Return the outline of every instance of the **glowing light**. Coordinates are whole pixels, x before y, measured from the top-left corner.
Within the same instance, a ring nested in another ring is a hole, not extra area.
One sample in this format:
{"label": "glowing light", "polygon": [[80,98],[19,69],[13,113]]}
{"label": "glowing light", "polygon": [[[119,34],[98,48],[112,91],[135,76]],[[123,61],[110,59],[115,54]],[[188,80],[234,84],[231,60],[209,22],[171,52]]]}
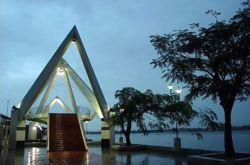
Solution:
{"label": "glowing light", "polygon": [[[31,162],[34,162],[34,161],[36,158],[36,148],[32,148],[32,152],[31,150],[32,153]],[[33,163],[32,163],[32,164],[33,164]]]}
{"label": "glowing light", "polygon": [[60,104],[61,105],[63,105],[63,103],[59,97],[57,97],[59,96],[55,97],[54,101],[55,99],[55,103],[56,102]]}
{"label": "glowing light", "polygon": [[60,100],[58,96],[57,97],[56,96],[54,100],[57,102],[61,101]]}
{"label": "glowing light", "polygon": [[21,106],[21,101],[17,106],[17,108],[20,108]]}
{"label": "glowing light", "polygon": [[35,127],[39,128],[42,132],[42,129],[40,125],[38,124],[35,125]]}
{"label": "glowing light", "polygon": [[35,131],[37,129],[36,124],[35,127],[34,125],[32,129]]}
{"label": "glowing light", "polygon": [[178,87],[178,88],[179,89],[175,90],[177,94],[180,94],[182,91],[183,90]]}
{"label": "glowing light", "polygon": [[74,47],[77,47],[77,43],[76,39],[72,39],[71,41],[71,45],[72,43]]}
{"label": "glowing light", "polygon": [[64,73],[64,71],[62,67],[58,67],[57,70],[57,74],[59,75],[63,75]]}
{"label": "glowing light", "polygon": [[87,156],[86,157],[86,164],[89,165],[90,160],[89,159],[89,154],[90,153],[86,152]]}
{"label": "glowing light", "polygon": [[171,83],[168,85],[168,89],[172,90],[173,89],[173,85]]}

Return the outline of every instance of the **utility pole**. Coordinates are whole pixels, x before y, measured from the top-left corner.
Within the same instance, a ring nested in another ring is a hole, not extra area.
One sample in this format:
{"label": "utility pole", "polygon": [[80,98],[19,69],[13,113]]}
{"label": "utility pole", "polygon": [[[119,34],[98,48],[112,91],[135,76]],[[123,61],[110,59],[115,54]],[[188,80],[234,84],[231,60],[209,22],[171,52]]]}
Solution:
{"label": "utility pole", "polygon": [[6,116],[8,116],[9,103],[11,101],[7,100],[7,109]]}

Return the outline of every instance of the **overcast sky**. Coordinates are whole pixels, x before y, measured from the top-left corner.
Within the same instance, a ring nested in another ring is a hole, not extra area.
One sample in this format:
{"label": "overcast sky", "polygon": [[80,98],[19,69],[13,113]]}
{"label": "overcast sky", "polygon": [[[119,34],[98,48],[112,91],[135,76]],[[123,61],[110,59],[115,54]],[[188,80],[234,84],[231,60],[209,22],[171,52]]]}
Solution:
{"label": "overcast sky", "polygon": [[[9,112],[11,106],[18,104],[22,99],[51,57],[73,26],[76,25],[95,72],[108,104],[112,107],[115,102],[114,95],[115,91],[124,87],[131,86],[142,91],[147,89],[151,89],[156,93],[168,93],[167,84],[161,77],[161,71],[157,69],[153,69],[150,63],[152,59],[156,57],[156,53],[151,45],[149,36],[153,34],[161,34],[173,32],[175,30],[188,28],[191,23],[200,23],[203,27],[214,21],[214,18],[204,13],[209,9],[212,9],[221,12],[219,19],[227,19],[234,15],[235,11],[239,9],[242,1],[236,0],[135,0],[106,0],[101,1],[93,0],[77,0],[73,1],[59,0],[15,0],[0,0],[0,68],[1,72],[0,83],[0,113],[7,114],[7,100],[9,100]],[[234,108],[232,121],[234,125],[250,124],[249,119],[250,113],[249,109],[250,105],[250,100],[243,103],[236,103]],[[65,58],[85,81],[89,83],[79,58],[79,54],[73,44],[66,53]],[[223,121],[222,110],[218,103],[214,104],[209,100],[196,101],[194,105],[198,107],[212,107],[217,113],[221,121]],[[67,94],[63,92],[65,83],[59,79],[51,97],[59,95],[66,103],[68,99]],[[89,107],[88,103],[84,99],[77,91],[77,87],[73,86],[77,99],[79,105]],[[88,128],[95,130],[98,126],[99,119],[95,119],[95,122]]]}

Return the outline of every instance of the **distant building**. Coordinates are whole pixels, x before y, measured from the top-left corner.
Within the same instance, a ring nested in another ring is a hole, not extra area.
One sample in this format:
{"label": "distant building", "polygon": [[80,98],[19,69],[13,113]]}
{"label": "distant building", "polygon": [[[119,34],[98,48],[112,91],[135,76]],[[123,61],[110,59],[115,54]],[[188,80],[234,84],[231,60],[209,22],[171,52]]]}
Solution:
{"label": "distant building", "polygon": [[9,131],[10,123],[10,117],[6,116],[2,114],[0,114],[0,154],[3,148],[7,148],[8,144]]}

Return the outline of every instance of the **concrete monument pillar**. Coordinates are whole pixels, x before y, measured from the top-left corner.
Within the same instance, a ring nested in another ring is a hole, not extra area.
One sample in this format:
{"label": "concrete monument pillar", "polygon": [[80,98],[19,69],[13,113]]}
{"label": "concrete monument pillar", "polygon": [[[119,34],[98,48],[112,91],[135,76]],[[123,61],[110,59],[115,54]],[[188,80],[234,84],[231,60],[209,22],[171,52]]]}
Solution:
{"label": "concrete monument pillar", "polygon": [[111,126],[110,126],[108,122],[103,119],[101,121],[101,146],[104,147],[109,147],[114,144],[115,140],[114,132],[114,128]]}
{"label": "concrete monument pillar", "polygon": [[25,138],[26,127],[25,126],[25,121],[21,121],[17,128],[16,133],[16,148],[24,148]]}
{"label": "concrete monument pillar", "polygon": [[9,145],[9,150],[16,150],[16,148],[22,148],[24,147],[25,139],[25,132],[26,130],[25,125],[25,121],[23,121],[19,122],[18,120],[19,114],[18,110],[13,109],[11,112],[11,117],[10,128]]}
{"label": "concrete monument pillar", "polygon": [[9,144],[9,150],[12,151],[16,149],[16,134],[18,122],[18,111],[16,110],[12,110],[11,113],[10,129]]}

